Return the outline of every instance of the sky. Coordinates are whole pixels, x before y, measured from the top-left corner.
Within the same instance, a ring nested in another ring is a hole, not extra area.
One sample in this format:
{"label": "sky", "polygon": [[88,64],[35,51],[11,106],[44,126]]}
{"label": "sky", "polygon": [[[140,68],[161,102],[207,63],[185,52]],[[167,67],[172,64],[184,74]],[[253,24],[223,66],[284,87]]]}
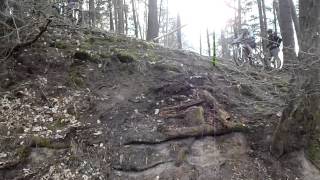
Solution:
{"label": "sky", "polygon": [[225,26],[228,20],[234,18],[234,10],[226,5],[223,0],[169,0],[169,9],[170,13],[175,14],[178,12],[180,13],[182,23],[187,25],[182,31],[184,35],[188,39],[184,39],[191,47],[192,50],[193,48],[196,52],[199,48],[199,38],[201,32],[203,39],[203,43],[204,42],[207,27],[212,33],[213,30],[218,31],[225,28]]}

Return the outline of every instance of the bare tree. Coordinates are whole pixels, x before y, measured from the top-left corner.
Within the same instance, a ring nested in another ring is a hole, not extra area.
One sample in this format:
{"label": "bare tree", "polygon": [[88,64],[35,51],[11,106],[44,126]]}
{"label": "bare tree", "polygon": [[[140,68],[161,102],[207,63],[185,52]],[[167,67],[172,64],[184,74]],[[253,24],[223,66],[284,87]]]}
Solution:
{"label": "bare tree", "polygon": [[279,6],[277,0],[274,0],[273,3],[273,20],[274,30],[277,35],[278,31],[277,24],[278,26],[277,20],[278,6]]}
{"label": "bare tree", "polygon": [[147,36],[147,41],[150,41],[157,37],[158,37],[159,33],[158,15],[157,1],[158,0],[149,0],[148,9],[148,19]]}
{"label": "bare tree", "polygon": [[89,23],[91,27],[95,27],[96,22],[96,18],[95,5],[95,0],[89,0]]}
{"label": "bare tree", "polygon": [[109,17],[110,31],[114,32],[115,31],[114,26],[113,16],[112,7],[112,1],[110,0],[108,0],[108,5]]}
{"label": "bare tree", "polygon": [[281,33],[283,40],[283,44],[285,48],[283,49],[284,57],[285,60],[288,61],[295,59],[295,55],[294,46],[295,48],[294,36],[293,23],[291,13],[291,7],[289,1],[290,0],[279,0],[279,22]]}
{"label": "bare tree", "polygon": [[124,7],[123,0],[117,0],[117,15],[118,19],[117,24],[118,22],[117,27],[117,32],[121,34],[124,34]]}
{"label": "bare tree", "polygon": [[[181,30],[181,28],[180,28],[177,30],[177,34],[178,48],[181,49],[182,49],[182,38],[181,33],[182,35]],[[180,14],[178,14],[177,17],[177,27],[182,27],[181,26],[181,21]]]}
{"label": "bare tree", "polygon": [[319,95],[320,87],[320,65],[319,61],[320,53],[320,38],[319,34],[320,30],[320,1],[316,0],[300,0],[299,3],[300,29],[303,29],[301,36],[301,52],[299,56],[299,63],[300,67],[294,74],[291,91],[287,104],[289,104],[284,111],[279,124],[275,133],[271,149],[273,154],[278,157],[296,150],[304,149],[309,159],[318,167],[320,167],[320,140],[320,93]]}
{"label": "bare tree", "polygon": [[300,34],[301,34],[299,22],[298,17],[296,10],[296,8],[293,2],[293,0],[288,0],[290,4],[291,10],[291,14],[294,25],[298,40],[298,44],[301,40],[300,39]]}
{"label": "bare tree", "polygon": [[208,52],[208,56],[211,57],[211,51],[210,38],[209,31],[207,28],[207,38]]}
{"label": "bare tree", "polygon": [[136,10],[134,0],[131,0],[132,9],[134,25],[135,37],[138,38],[139,37],[138,30],[138,25],[137,21]]}
{"label": "bare tree", "polygon": [[202,40],[201,31],[200,33],[200,47],[199,52],[200,50],[200,54],[202,57]]}
{"label": "bare tree", "polygon": [[260,29],[260,35],[262,38],[262,44],[263,52],[267,52],[266,46],[267,44],[266,39],[267,37],[266,33],[267,35],[266,30],[267,32],[266,22],[265,22],[266,20],[264,6],[263,7],[264,3],[261,1],[263,0],[257,0],[258,7],[259,13]]}

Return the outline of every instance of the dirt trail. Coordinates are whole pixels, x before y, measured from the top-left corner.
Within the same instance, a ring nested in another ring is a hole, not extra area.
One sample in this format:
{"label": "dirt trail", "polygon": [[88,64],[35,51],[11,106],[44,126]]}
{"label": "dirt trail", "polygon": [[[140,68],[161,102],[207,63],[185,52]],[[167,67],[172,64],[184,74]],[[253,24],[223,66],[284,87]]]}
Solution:
{"label": "dirt trail", "polygon": [[[0,79],[2,83],[1,87],[0,150],[0,179],[149,179],[250,179],[254,180],[279,179],[316,179],[318,172],[300,155],[296,159],[285,157],[280,163],[269,155],[268,151],[272,133],[284,104],[284,98],[289,88],[287,75],[280,72],[263,73],[249,68],[238,69],[230,61],[221,61],[214,68],[209,60],[194,53],[168,49],[133,39],[113,36],[98,32],[75,32],[68,34],[58,29],[50,29],[51,33],[44,38],[46,43],[40,42],[15,57],[15,63],[4,64],[1,68],[11,67],[14,73],[1,74]],[[303,166],[297,168],[292,164],[301,162]]]}

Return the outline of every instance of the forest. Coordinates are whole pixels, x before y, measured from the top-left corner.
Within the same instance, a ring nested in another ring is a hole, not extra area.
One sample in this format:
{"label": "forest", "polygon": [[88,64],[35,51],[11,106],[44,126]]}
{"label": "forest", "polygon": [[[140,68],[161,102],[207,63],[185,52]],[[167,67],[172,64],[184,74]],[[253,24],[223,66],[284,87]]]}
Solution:
{"label": "forest", "polygon": [[320,180],[320,0],[314,0],[92,0],[0,0],[0,180],[22,179],[41,180],[80,179],[145,180]]}

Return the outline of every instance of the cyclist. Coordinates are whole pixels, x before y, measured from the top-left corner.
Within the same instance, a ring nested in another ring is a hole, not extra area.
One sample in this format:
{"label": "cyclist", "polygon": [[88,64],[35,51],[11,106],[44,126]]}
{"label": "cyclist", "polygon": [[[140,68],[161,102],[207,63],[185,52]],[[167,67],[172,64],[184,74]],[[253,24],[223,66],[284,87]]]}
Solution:
{"label": "cyclist", "polygon": [[268,42],[267,47],[269,50],[271,57],[279,58],[278,57],[278,55],[280,51],[280,48],[279,48],[282,41],[282,40],[275,32],[274,34],[272,29],[270,29],[266,32],[268,33]]}
{"label": "cyclist", "polygon": [[244,28],[245,29],[241,29],[241,33],[239,37],[233,41],[235,42],[233,43],[237,43],[241,42],[244,45],[248,52],[247,51],[247,56],[249,59],[253,57],[253,49],[257,48],[256,47],[255,37],[254,39],[254,37],[250,35],[250,33],[248,29]]}

